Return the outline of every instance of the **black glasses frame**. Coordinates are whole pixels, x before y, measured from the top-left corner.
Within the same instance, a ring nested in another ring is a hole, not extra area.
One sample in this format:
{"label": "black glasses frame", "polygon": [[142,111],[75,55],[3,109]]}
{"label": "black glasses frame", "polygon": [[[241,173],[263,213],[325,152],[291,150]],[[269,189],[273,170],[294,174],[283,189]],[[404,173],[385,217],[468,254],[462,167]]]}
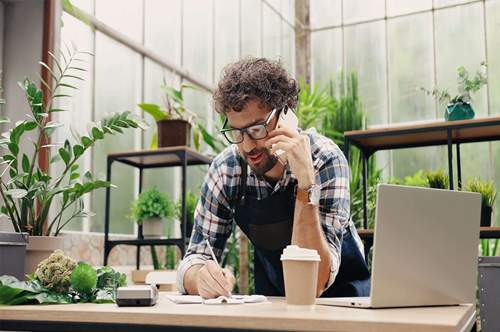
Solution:
{"label": "black glasses frame", "polygon": [[[240,129],[232,128],[228,129],[222,129],[221,132],[228,141],[232,144],[238,144],[244,141],[244,133],[248,133],[246,134],[253,140],[259,140],[263,139],[267,137],[269,132],[267,126],[274,115],[277,111],[277,109],[274,109],[271,113],[266,121],[259,123],[253,124],[244,128]],[[264,137],[258,138],[253,138],[251,134],[248,132],[248,128],[250,128],[259,125],[263,125],[266,131],[266,135]],[[231,131],[238,131],[241,133],[241,137],[242,137],[240,141],[232,141],[226,133],[229,132],[233,132]],[[227,125],[228,120],[227,116],[222,127],[223,128]]]}

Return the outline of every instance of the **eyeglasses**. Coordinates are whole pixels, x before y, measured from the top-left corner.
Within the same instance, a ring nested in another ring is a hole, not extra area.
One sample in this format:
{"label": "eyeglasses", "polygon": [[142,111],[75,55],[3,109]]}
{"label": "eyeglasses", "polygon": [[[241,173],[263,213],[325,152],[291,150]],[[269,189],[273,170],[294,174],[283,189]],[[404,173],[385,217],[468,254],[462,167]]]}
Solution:
{"label": "eyeglasses", "polygon": [[[231,144],[237,144],[243,142],[244,138],[245,131],[249,137],[253,140],[260,140],[266,138],[268,135],[268,131],[267,126],[273,117],[277,110],[275,108],[271,113],[266,121],[261,123],[254,124],[250,126],[240,129],[222,129],[221,132]],[[228,119],[227,116],[222,127],[223,128],[227,125]]]}

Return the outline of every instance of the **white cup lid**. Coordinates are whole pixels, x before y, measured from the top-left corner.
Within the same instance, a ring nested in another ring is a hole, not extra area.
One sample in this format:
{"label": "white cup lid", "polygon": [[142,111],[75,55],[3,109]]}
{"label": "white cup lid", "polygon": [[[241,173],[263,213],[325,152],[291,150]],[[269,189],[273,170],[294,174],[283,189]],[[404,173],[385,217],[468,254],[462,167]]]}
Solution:
{"label": "white cup lid", "polygon": [[310,249],[301,248],[295,245],[289,245],[283,250],[283,254],[281,256],[281,260],[291,260],[314,261],[319,261],[321,260],[319,255],[316,250]]}

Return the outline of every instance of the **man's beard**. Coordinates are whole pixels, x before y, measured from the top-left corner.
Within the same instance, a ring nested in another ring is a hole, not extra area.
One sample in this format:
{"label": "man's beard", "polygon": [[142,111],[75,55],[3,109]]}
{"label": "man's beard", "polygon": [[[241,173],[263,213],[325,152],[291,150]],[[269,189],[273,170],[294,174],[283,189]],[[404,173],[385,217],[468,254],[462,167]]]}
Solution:
{"label": "man's beard", "polygon": [[[270,154],[268,149],[264,148],[260,150],[253,150],[249,153],[242,151],[243,156],[254,172],[257,176],[262,176],[271,170],[275,166],[277,162],[277,158],[273,155]],[[263,153],[262,159],[258,164],[254,164],[249,161],[249,156],[259,155],[259,153]]]}

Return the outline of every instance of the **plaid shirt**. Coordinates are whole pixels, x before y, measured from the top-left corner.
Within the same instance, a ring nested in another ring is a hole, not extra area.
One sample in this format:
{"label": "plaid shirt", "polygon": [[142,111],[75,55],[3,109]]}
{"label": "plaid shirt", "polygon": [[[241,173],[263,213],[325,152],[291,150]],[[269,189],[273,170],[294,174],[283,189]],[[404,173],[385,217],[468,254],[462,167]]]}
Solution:
{"label": "plaid shirt", "polygon": [[[218,261],[220,262],[228,239],[232,232],[235,209],[240,189],[241,177],[241,155],[237,146],[233,144],[220,153],[212,163],[201,190],[201,197],[195,211],[194,227],[186,255],[178,267],[177,280],[178,290],[182,293],[186,293],[183,282],[185,273],[192,265],[204,263],[212,257],[203,239],[209,237]],[[329,287],[334,281],[339,269],[340,263],[342,236],[345,226],[349,223],[354,238],[363,254],[363,245],[350,218],[350,210],[349,171],[347,161],[338,146],[330,140],[317,133],[315,129],[311,128],[306,131],[297,130],[303,134],[307,134],[310,138],[313,164],[316,174],[316,182],[321,188],[321,193],[319,205],[320,219],[330,249],[331,264],[329,280],[325,289]],[[257,176],[248,166],[247,187],[247,193],[258,199],[264,199],[270,196],[284,192],[290,181],[297,181],[288,164],[284,172],[274,188],[261,176]]]}

